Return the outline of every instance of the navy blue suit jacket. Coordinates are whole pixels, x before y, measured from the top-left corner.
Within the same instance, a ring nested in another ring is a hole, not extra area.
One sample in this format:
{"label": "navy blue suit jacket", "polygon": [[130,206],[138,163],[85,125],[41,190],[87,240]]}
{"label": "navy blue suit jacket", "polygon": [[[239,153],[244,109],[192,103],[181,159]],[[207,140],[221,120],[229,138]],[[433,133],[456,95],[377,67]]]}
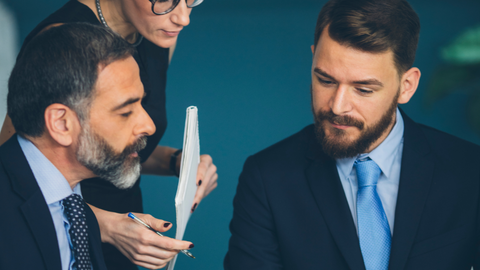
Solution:
{"label": "navy blue suit jacket", "polygon": [[[62,269],[59,248],[55,229],[49,209],[20,146],[16,134],[11,139],[0,147],[0,213],[1,217],[0,228],[0,269],[13,269],[58,270]],[[89,232],[90,253],[94,270],[106,270],[101,247],[100,233],[97,221],[90,208],[86,206],[86,213]]]}
{"label": "navy blue suit jacket", "polygon": [[[230,228],[232,234],[224,264],[226,270],[246,269],[251,270],[307,269],[365,270],[355,226],[337,171],[335,160],[325,155],[316,141],[313,124],[294,135],[248,158],[240,178],[234,202],[234,213]],[[410,269],[461,270],[480,269],[479,256],[480,147],[429,127],[415,123],[402,112],[405,121],[404,144],[389,267],[390,270]]]}

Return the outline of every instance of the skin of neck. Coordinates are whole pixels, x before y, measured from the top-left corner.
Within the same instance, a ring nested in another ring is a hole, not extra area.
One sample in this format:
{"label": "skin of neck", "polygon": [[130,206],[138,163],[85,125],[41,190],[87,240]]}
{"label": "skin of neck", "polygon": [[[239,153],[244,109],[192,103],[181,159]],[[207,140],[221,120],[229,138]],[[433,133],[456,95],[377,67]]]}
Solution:
{"label": "skin of neck", "polygon": [[[124,15],[120,1],[114,0],[100,0],[100,5],[103,16],[108,26],[115,32],[122,36],[126,40],[130,42],[135,42],[138,35],[137,29],[128,21],[126,16]],[[79,0],[79,2],[87,6],[94,12],[97,17],[99,21],[101,21],[96,7],[96,0]]]}
{"label": "skin of neck", "polygon": [[95,176],[91,171],[77,161],[75,153],[74,144],[66,147],[60,144],[51,137],[49,135],[46,131],[45,134],[40,137],[35,137],[25,136],[26,139],[32,142],[49,161],[60,171],[67,181],[72,189],[81,181]]}

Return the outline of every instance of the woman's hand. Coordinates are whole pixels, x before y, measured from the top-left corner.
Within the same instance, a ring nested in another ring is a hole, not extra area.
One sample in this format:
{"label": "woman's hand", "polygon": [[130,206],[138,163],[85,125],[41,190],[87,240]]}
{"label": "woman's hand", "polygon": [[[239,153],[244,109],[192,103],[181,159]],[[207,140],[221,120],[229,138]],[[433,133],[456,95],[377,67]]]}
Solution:
{"label": "woman's hand", "polygon": [[[200,155],[200,161],[197,172],[197,177],[196,182],[198,187],[191,209],[191,213],[195,210],[202,199],[208,195],[211,191],[217,187],[217,178],[218,180],[217,168],[214,164],[210,155]],[[176,172],[171,172],[170,167],[171,157],[178,149],[158,145],[149,158],[142,165],[142,174],[165,175],[170,175],[177,174],[180,170],[181,160],[183,153],[179,154],[176,159]]]}
{"label": "woman's hand", "polygon": [[217,167],[213,163],[213,161],[210,155],[200,155],[200,161],[197,172],[197,186],[198,186],[191,210],[192,214],[193,213],[202,199],[208,195],[211,191],[217,187],[217,178],[218,180]]}
{"label": "woman's hand", "polygon": [[[163,268],[180,250],[194,248],[191,242],[178,240],[167,237],[161,237],[143,226],[135,222],[125,214],[120,214],[103,210],[90,205],[96,216],[100,227],[102,242],[109,243],[113,245],[135,264],[148,269],[154,269]],[[156,230],[160,232],[168,231],[171,227],[171,223],[155,218],[147,214],[133,213],[139,218]]]}

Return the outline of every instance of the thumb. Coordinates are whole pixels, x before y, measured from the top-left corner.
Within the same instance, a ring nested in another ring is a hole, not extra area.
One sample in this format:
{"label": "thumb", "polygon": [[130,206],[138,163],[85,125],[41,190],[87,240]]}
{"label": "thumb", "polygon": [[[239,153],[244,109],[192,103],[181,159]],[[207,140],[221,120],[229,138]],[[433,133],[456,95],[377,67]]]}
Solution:
{"label": "thumb", "polygon": [[164,232],[169,230],[172,226],[172,223],[170,222],[159,219],[156,218],[148,214],[143,214],[143,217],[141,217],[142,220],[154,229],[160,232]]}

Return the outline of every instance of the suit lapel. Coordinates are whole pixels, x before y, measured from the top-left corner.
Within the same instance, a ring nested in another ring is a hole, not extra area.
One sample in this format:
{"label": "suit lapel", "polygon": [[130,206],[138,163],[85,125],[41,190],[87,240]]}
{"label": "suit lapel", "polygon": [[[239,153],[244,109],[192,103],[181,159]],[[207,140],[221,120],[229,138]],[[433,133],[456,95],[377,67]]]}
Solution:
{"label": "suit lapel", "polygon": [[15,135],[2,146],[2,151],[0,151],[0,159],[4,165],[13,187],[14,191],[24,199],[25,203],[21,206],[21,210],[31,230],[33,236],[43,257],[46,269],[61,269],[61,264],[60,255],[56,233],[52,220],[50,212],[44,198],[18,142],[16,135]]}
{"label": "suit lapel", "polygon": [[[317,204],[338,247],[346,261],[350,269],[355,270],[365,270],[364,264],[361,252],[357,234],[351,213],[337,171],[335,160],[329,158],[323,154],[319,154],[307,168],[306,173],[307,180]],[[316,145],[310,148],[316,152],[321,153],[321,151]]]}
{"label": "suit lapel", "polygon": [[412,247],[431,184],[434,170],[434,159],[429,147],[428,142],[424,135],[416,123],[415,123],[402,112],[405,124],[404,139],[404,146],[401,165],[401,171],[395,216],[394,231],[392,241],[389,270],[398,270],[404,268],[408,258],[409,253]]}
{"label": "suit lapel", "polygon": [[48,207],[45,202],[43,195],[40,190],[32,195],[21,208],[21,209],[30,228],[42,255],[47,269],[61,269],[60,252],[58,246],[58,242],[55,230]]}

